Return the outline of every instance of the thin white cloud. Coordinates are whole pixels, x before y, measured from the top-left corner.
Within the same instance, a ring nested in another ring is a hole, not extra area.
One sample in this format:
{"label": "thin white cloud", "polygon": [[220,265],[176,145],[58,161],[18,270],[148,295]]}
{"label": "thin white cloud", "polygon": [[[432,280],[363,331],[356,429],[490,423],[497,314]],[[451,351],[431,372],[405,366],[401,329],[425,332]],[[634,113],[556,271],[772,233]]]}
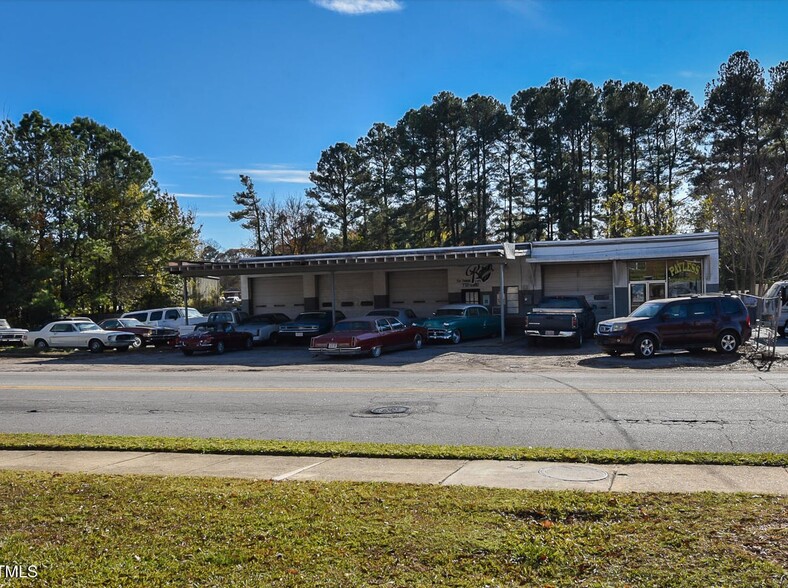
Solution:
{"label": "thin white cloud", "polygon": [[340,13],[350,15],[356,15],[398,11],[405,7],[400,0],[312,0],[313,3],[325,9]]}
{"label": "thin white cloud", "polygon": [[196,217],[207,218],[226,218],[230,215],[228,211],[222,212],[203,212],[195,211]]}
{"label": "thin white cloud", "polygon": [[198,199],[211,199],[222,198],[225,196],[218,195],[196,194],[191,193],[187,193],[173,192],[173,195],[179,198]]}
{"label": "thin white cloud", "polygon": [[545,3],[541,0],[498,0],[498,4],[511,13],[517,15],[526,19],[532,26],[543,29],[550,29],[554,27],[547,17]]}
{"label": "thin white cloud", "polygon": [[254,179],[272,183],[283,183],[310,184],[309,175],[311,171],[293,169],[277,166],[266,166],[257,168],[223,170],[219,173],[238,175],[247,175]]}

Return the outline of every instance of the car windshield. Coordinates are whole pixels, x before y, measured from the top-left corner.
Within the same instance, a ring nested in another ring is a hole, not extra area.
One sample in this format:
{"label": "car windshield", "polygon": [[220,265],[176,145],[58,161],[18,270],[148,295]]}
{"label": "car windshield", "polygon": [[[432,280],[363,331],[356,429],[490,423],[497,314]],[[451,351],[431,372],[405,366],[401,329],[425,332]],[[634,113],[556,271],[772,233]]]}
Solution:
{"label": "car windshield", "polygon": [[197,309],[192,308],[188,308],[188,318],[199,318],[203,316]]}
{"label": "car windshield", "polygon": [[580,304],[577,299],[570,298],[566,299],[558,298],[547,298],[537,305],[537,307],[542,308],[565,309],[576,309],[580,307]]}
{"label": "car windshield", "polygon": [[76,323],[75,325],[78,330],[83,332],[87,331],[91,331],[102,330],[97,324],[93,323]]}
{"label": "car windshield", "polygon": [[334,328],[334,332],[347,331],[374,331],[375,329],[373,323],[366,321],[352,321],[348,322],[341,322],[336,324]]}
{"label": "car windshield", "polygon": [[648,302],[643,304],[630,314],[631,317],[652,318],[656,316],[665,305],[661,303]]}
{"label": "car windshield", "polygon": [[784,287],[784,283],[777,282],[770,287],[764,295],[764,298],[780,298],[782,288]]}
{"label": "car windshield", "polygon": [[297,321],[307,321],[322,320],[327,318],[327,313],[321,312],[312,312],[308,313],[303,313],[299,314],[296,318]]}
{"label": "car windshield", "polygon": [[138,320],[136,319],[124,319],[117,321],[119,322],[121,326],[128,327],[137,327],[146,326]]}
{"label": "car windshield", "polygon": [[463,316],[464,312],[464,309],[439,309],[435,312],[435,316]]}
{"label": "car windshield", "polygon": [[194,331],[197,332],[215,332],[219,330],[216,324],[208,323],[202,323],[204,324],[199,324],[195,326]]}

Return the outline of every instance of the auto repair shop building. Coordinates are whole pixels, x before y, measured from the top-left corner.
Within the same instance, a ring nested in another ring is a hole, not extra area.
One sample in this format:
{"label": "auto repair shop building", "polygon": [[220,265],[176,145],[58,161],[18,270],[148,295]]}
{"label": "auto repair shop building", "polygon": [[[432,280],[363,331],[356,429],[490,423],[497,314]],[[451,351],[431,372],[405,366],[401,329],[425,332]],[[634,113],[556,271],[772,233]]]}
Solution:
{"label": "auto repair shop building", "polygon": [[171,262],[170,271],[186,277],[227,274],[240,275],[243,306],[252,314],[282,312],[293,317],[300,312],[336,308],[349,317],[362,315],[375,307],[410,307],[421,316],[427,316],[444,304],[461,302],[482,304],[498,315],[503,304],[507,325],[520,326],[524,315],[545,295],[583,295],[595,306],[598,320],[627,315],[639,305],[651,299],[716,292],[719,286],[719,241],[717,232],[628,238],[542,242],[381,251],[259,257],[244,259],[236,263]]}

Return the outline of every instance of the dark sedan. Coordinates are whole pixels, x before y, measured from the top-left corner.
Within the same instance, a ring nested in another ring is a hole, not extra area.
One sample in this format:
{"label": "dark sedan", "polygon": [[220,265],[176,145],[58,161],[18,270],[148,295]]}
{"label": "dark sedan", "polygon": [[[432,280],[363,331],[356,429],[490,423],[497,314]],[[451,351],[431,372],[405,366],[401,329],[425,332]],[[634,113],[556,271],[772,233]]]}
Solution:
{"label": "dark sedan", "polygon": [[251,333],[242,331],[236,331],[232,324],[224,322],[208,322],[195,325],[194,330],[190,333],[180,336],[175,346],[181,349],[184,355],[191,355],[195,352],[209,351],[221,354],[228,349],[251,349],[253,345],[253,338]]}
{"label": "dark sedan", "polygon": [[[332,311],[314,311],[301,313],[292,321],[280,324],[279,329],[279,341],[288,341],[293,342],[308,341],[311,337],[329,332],[333,326]],[[335,311],[337,322],[346,318],[344,314],[340,311]]]}
{"label": "dark sedan", "polygon": [[364,317],[362,318],[339,321],[330,333],[312,338],[309,350],[315,354],[328,355],[369,355],[376,358],[385,350],[408,348],[420,349],[427,335],[427,329],[412,325],[408,326],[395,318]]}
{"label": "dark sedan", "polygon": [[124,318],[117,319],[107,319],[98,324],[103,329],[109,331],[117,331],[133,333],[135,336],[132,348],[137,348],[147,346],[152,344],[157,347],[174,344],[178,336],[178,332],[176,329],[164,327],[154,327],[143,323],[136,319]]}

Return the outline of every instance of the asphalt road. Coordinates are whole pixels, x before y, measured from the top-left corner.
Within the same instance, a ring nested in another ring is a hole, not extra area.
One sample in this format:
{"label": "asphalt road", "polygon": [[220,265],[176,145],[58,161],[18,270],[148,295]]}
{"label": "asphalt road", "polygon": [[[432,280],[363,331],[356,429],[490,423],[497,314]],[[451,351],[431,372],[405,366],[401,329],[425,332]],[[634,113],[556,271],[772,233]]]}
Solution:
{"label": "asphalt road", "polygon": [[141,435],[445,444],[788,453],[788,372],[586,369],[555,370],[523,373],[464,370],[460,372],[308,371],[270,369],[255,371],[191,371],[127,370],[109,366],[98,371],[32,372],[0,372],[0,431],[63,434]]}

